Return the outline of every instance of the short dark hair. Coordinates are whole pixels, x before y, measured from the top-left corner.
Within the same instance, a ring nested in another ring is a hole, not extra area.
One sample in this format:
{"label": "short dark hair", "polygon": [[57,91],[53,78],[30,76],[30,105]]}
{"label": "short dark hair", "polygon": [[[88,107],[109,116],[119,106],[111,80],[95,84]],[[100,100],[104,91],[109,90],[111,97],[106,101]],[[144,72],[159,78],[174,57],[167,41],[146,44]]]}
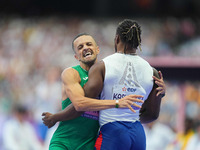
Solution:
{"label": "short dark hair", "polygon": [[74,41],[79,37],[87,35],[85,36],[92,36],[90,34],[86,33],[81,33],[79,34],[73,39],[72,44],[72,48],[75,53],[74,46]]}
{"label": "short dark hair", "polygon": [[116,30],[116,34],[119,35],[120,38],[122,42],[126,44],[128,46],[132,48],[136,48],[136,50],[139,45],[140,47],[141,41],[141,28],[139,24],[135,21],[130,19],[126,19],[119,23],[119,24]]}

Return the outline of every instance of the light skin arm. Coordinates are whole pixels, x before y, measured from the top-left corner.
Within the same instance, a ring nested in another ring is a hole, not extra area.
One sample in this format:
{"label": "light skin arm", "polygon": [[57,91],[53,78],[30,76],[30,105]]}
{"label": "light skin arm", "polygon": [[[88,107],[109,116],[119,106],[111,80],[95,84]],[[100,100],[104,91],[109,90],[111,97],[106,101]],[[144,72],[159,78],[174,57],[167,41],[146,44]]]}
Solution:
{"label": "light skin arm", "polygon": [[[103,109],[114,108],[116,104],[116,100],[104,100],[104,102],[100,101],[96,99],[89,98],[84,96],[84,91],[82,87],[80,85],[80,79],[79,75],[77,71],[71,68],[66,70],[62,73],[62,83],[63,81],[65,91],[67,95],[70,99],[72,103],[72,104],[67,107],[63,110],[53,115],[50,113],[46,112],[42,114],[43,118],[43,122],[46,126],[51,127],[58,121],[61,121],[73,119],[79,116],[82,112],[79,111],[98,111]],[[131,95],[129,95],[119,100],[119,108],[129,108],[134,112],[136,111],[132,109],[131,105],[135,106],[140,107],[140,106],[132,102],[144,102],[141,100],[136,98],[143,96]],[[103,82],[99,86],[98,82],[95,82],[96,86],[94,87],[98,87],[100,86],[100,88],[93,88],[94,84],[87,85],[87,83],[86,82],[87,91],[86,89],[87,93],[90,97],[97,97],[100,92],[100,90],[103,86]],[[96,75],[96,69],[91,69],[94,71],[90,71],[88,83],[89,83],[93,82],[94,78],[93,74]],[[88,89],[92,89],[91,88],[93,89],[89,91]],[[95,68],[95,65],[94,67],[91,68]],[[91,77],[91,82],[90,80]]]}
{"label": "light skin arm", "polygon": [[154,70],[154,77],[153,75],[154,83],[153,88],[146,101],[144,102],[140,111],[140,119],[141,123],[149,123],[157,119],[159,115],[160,110],[160,106],[162,98],[165,94],[166,89],[162,74],[159,70],[159,73],[155,68]]}
{"label": "light skin arm", "polygon": [[[54,114],[48,113],[50,112],[44,112],[43,111],[42,116],[45,116],[42,119],[44,124],[50,128],[55,125],[58,121],[61,121],[70,120],[80,116],[83,112],[79,112],[74,108],[73,104],[69,104],[66,108],[61,111]],[[78,72],[71,68],[70,68],[66,70],[65,69],[61,76],[62,80],[62,83],[66,82],[64,78],[66,75],[67,80],[71,81],[68,83],[71,84],[72,84],[72,90],[75,90],[79,95],[83,95],[84,97],[84,92],[82,88],[79,83],[80,82],[80,78],[78,74]],[[66,90],[65,89],[65,85],[63,85],[63,87],[64,91],[62,95],[63,95],[63,99],[65,99],[67,98],[65,94]]]}
{"label": "light skin arm", "polygon": [[[87,94],[85,95],[90,97],[85,97],[83,88],[80,86],[79,82],[73,82],[73,80],[71,77],[69,80],[69,77],[68,73],[63,74],[62,78],[65,88],[65,90],[68,96],[72,102],[77,112],[78,111],[97,111],[110,108],[114,108],[116,104],[116,101],[114,100],[104,100],[103,102],[99,100],[93,98],[96,98],[100,93],[102,89],[103,85],[103,79],[100,79],[100,76],[102,63],[95,63],[91,68],[89,72],[88,82],[86,83],[84,87],[86,93]],[[133,105],[139,107],[141,106],[137,105],[134,103],[132,102],[142,102],[142,100],[136,98],[143,97],[139,95],[130,95],[128,96],[123,98],[119,100],[119,108],[125,108],[129,107],[132,108],[131,105]],[[92,98],[88,98],[91,97],[93,97]]]}

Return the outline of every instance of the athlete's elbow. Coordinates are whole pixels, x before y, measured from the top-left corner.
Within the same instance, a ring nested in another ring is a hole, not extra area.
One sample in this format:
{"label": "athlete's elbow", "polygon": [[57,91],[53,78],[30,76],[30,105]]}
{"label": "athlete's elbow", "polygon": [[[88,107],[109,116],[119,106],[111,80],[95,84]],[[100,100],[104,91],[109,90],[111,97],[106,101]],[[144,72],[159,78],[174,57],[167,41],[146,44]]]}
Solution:
{"label": "athlete's elbow", "polygon": [[85,102],[84,97],[80,96],[78,96],[74,99],[71,99],[71,103],[72,102],[74,107],[76,111],[80,112],[81,111],[85,111],[85,104],[84,106]]}
{"label": "athlete's elbow", "polygon": [[74,107],[77,112],[86,111],[84,109],[84,105],[80,103],[76,103],[75,105],[74,103]]}
{"label": "athlete's elbow", "polygon": [[154,113],[150,115],[151,121],[151,122],[157,120],[159,116],[159,113]]}
{"label": "athlete's elbow", "polygon": [[149,123],[154,121],[158,119],[159,115],[159,113],[151,112],[145,112],[144,114],[144,112],[140,114],[140,122],[143,124]]}
{"label": "athlete's elbow", "polygon": [[159,116],[159,114],[155,114],[152,118],[153,120],[157,120]]}
{"label": "athlete's elbow", "polygon": [[143,125],[144,124],[150,123],[158,119],[158,117],[154,116],[150,116],[143,118],[141,116],[140,121]]}
{"label": "athlete's elbow", "polygon": [[75,110],[77,111],[81,111],[81,108],[79,104],[75,104],[77,105],[74,105]]}

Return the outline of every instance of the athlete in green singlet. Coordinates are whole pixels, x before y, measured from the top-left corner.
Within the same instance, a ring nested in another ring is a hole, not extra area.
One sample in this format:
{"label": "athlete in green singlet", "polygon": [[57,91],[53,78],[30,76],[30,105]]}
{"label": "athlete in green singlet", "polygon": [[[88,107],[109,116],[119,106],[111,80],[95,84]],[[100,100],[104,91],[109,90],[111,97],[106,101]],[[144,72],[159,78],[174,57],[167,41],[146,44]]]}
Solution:
{"label": "athlete in green singlet", "polygon": [[[84,86],[88,79],[88,71],[93,64],[97,61],[97,56],[99,52],[99,48],[94,40],[91,35],[85,34],[81,34],[76,37],[72,43],[73,50],[75,51],[75,57],[80,63],[80,65],[73,67],[68,68],[63,71],[61,76],[62,80],[62,111],[65,116],[60,115],[56,119],[56,115],[60,113],[58,113],[53,115],[47,112],[41,114],[44,116],[43,120],[46,125],[47,123],[49,127],[53,126],[58,120],[61,121],[50,142],[49,150],[93,150],[99,125],[98,124],[98,119],[97,112],[91,112],[94,111],[98,111],[104,109],[112,108],[116,107],[116,101],[117,100],[104,100],[103,104],[102,101],[95,99],[84,97],[84,91],[82,87]],[[120,108],[130,108],[134,113],[134,110],[131,106],[141,107],[133,102],[143,102],[139,98],[143,97],[139,95],[130,95],[118,100],[117,105]],[[70,109],[80,111],[81,116],[78,114],[72,113]],[[82,111],[89,111],[82,114],[81,110]],[[75,117],[77,114],[78,118]],[[95,92],[94,90],[90,92]]]}
{"label": "athlete in green singlet", "polygon": [[[60,122],[60,123],[51,140],[50,146],[49,150],[61,150],[65,149],[74,150],[76,149],[87,150],[93,149],[99,127],[98,118],[98,113],[93,113],[94,115],[85,112],[83,115],[85,116],[82,116],[76,118],[76,119],[65,121]],[[86,70],[82,69],[80,65],[73,67],[72,68],[78,71],[81,79],[81,80],[80,84],[82,88],[87,81],[88,79],[88,73]],[[62,109],[63,109],[68,106],[71,102],[68,97],[66,100],[62,101]],[[74,131],[78,132],[76,133],[78,134],[74,134]],[[91,120],[90,118],[86,117],[91,117]]]}

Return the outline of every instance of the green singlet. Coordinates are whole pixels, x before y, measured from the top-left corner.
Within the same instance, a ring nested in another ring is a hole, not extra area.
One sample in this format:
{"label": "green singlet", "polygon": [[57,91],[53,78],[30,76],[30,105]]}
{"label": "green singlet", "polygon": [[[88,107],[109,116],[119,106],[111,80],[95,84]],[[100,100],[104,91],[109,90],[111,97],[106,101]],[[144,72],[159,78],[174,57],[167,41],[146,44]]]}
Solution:
{"label": "green singlet", "polygon": [[[98,112],[86,112],[81,116],[72,120],[64,121],[60,122],[58,127],[54,133],[50,143],[49,150],[94,150],[94,146],[98,131],[99,127],[98,116]],[[81,78],[81,82],[80,84],[83,88],[84,84],[88,81],[88,72],[80,67],[80,65],[79,65],[72,67],[72,68],[78,71]],[[69,98],[68,98],[62,102],[62,109],[66,108],[71,102]]]}

